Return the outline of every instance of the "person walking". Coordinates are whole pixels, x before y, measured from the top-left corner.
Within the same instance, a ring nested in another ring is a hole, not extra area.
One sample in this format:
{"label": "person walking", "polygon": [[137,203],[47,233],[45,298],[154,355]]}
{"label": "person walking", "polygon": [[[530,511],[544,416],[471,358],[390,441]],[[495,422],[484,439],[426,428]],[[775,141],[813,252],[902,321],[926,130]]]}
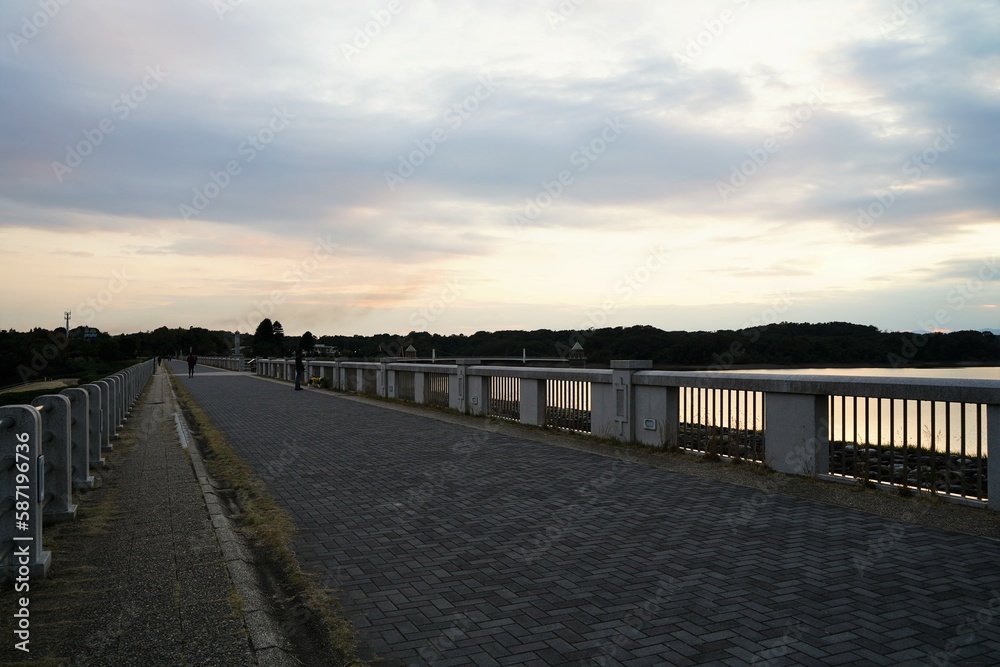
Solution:
{"label": "person walking", "polygon": [[299,349],[296,354],[295,361],[295,385],[294,389],[297,391],[302,390],[301,384],[305,368],[303,357],[303,353],[301,349]]}
{"label": "person walking", "polygon": [[189,372],[189,378],[193,378],[194,374],[194,369],[197,362],[197,357],[192,353],[187,357],[187,361]]}

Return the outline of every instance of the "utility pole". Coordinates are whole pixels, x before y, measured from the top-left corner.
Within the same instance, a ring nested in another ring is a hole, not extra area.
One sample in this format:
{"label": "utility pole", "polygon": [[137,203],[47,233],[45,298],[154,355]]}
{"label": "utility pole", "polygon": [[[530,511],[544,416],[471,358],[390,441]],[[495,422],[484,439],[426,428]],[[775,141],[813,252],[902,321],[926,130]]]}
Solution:
{"label": "utility pole", "polygon": [[66,322],[65,331],[67,338],[68,338],[70,331],[69,324],[70,326],[71,311],[64,311],[65,321]]}

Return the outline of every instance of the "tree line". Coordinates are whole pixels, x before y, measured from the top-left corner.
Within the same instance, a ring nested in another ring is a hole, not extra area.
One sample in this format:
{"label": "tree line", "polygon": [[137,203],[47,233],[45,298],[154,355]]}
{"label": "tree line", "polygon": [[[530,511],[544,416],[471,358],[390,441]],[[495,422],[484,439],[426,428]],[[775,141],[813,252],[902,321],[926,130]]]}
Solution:
{"label": "tree line", "polygon": [[72,328],[68,335],[62,326],[53,330],[38,328],[25,332],[0,330],[0,387],[47,378],[74,377],[98,379],[106,374],[104,370],[120,362],[159,356],[186,355],[190,349],[201,355],[225,354],[232,350],[232,334],[195,327],[170,329],[163,326],[153,331],[114,335],[83,327]]}
{"label": "tree line", "polygon": [[[524,351],[529,357],[568,358],[575,343],[582,345],[588,365],[605,366],[612,359],[651,359],[657,367],[723,369],[744,366],[871,366],[942,365],[964,363],[1000,364],[1000,337],[989,332],[969,331],[924,334],[879,331],[876,327],[839,322],[813,324],[785,322],[747,329],[711,331],[667,331],[647,325],[579,330],[511,330],[449,335],[415,332],[400,336],[386,333],[367,336],[324,335],[318,337],[308,331],[299,336],[287,335],[279,321],[264,319],[252,335],[243,334],[241,341],[245,356],[292,356],[300,348],[307,354],[316,354],[318,349],[354,359],[375,359],[386,356],[401,357],[411,344],[419,357],[484,357],[521,357]],[[0,386],[49,377],[78,377],[106,362],[193,353],[200,356],[233,354],[233,333],[196,327],[168,328],[113,336],[102,332],[85,339],[83,326],[69,331],[36,328],[28,332],[0,331]]]}
{"label": "tree line", "polygon": [[444,336],[425,332],[412,332],[405,336],[321,336],[319,342],[362,357],[403,356],[402,351],[412,344],[418,357],[430,357],[433,349],[438,357],[460,356],[465,357],[520,357],[524,351],[529,357],[569,357],[575,343],[581,344],[588,364],[605,365],[612,359],[649,359],[658,367],[721,369],[740,366],[817,366],[856,365],[877,367],[969,363],[1000,363],[1000,337],[988,332],[973,331],[921,334],[879,331],[876,327],[840,322],[813,324],[784,322],[746,329],[710,331],[668,331],[646,325],[579,330],[496,331]]}

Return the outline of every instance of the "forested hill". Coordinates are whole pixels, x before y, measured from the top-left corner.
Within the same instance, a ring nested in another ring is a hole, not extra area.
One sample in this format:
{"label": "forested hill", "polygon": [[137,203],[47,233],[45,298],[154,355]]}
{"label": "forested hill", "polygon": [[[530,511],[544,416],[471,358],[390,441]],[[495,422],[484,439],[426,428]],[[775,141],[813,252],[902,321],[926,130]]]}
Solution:
{"label": "forested hill", "polygon": [[818,324],[783,323],[736,331],[694,332],[665,331],[651,326],[616,327],[581,331],[553,330],[478,332],[472,335],[443,336],[424,332],[413,332],[406,336],[323,336],[318,340],[353,356],[376,356],[380,346],[383,353],[398,357],[408,345],[413,345],[419,357],[430,357],[433,349],[438,356],[521,356],[524,349],[530,357],[566,357],[577,341],[583,346],[588,363],[602,364],[612,359],[652,359],[656,365],[714,368],[744,365],[846,365],[901,366],[912,364],[1000,363],[1000,337],[979,331],[926,334],[883,332],[874,327],[840,322]]}
{"label": "forested hill", "polygon": [[[612,359],[652,359],[657,366],[711,369],[766,365],[823,365],[890,366],[979,363],[1000,365],[1000,336],[973,330],[931,335],[882,332],[874,327],[837,322],[818,324],[783,323],[736,331],[694,332],[665,331],[651,326],[616,327],[578,331],[566,330],[502,331],[446,336],[414,331],[407,335],[339,336],[285,335],[278,322],[263,321],[253,336],[243,334],[244,354],[258,356],[291,355],[301,343],[309,351],[315,342],[337,347],[342,356],[358,359],[375,359],[382,355],[403,356],[403,349],[412,344],[419,357],[429,358],[434,350],[438,357],[520,357],[525,350],[529,357],[568,357],[575,342],[582,344],[588,365],[605,365]],[[99,370],[103,362],[194,352],[200,356],[232,353],[233,333],[195,327],[170,329],[161,327],[153,331],[112,336],[102,332],[87,341],[83,328],[73,329],[67,338],[62,328],[51,331],[38,328],[28,332],[0,331],[0,386],[47,377],[84,377]]]}

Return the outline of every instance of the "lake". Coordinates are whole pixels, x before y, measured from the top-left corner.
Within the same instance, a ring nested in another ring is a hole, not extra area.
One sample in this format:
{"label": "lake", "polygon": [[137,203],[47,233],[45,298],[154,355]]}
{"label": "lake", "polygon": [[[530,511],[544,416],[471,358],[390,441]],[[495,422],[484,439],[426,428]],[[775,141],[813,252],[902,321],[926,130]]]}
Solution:
{"label": "lake", "polygon": [[943,378],[964,379],[984,379],[1000,381],[1000,366],[988,367],[921,368],[825,368],[791,369],[778,368],[770,369],[750,369],[746,370],[736,369],[727,372],[736,372],[797,375],[820,375],[894,377],[922,377],[939,379]]}
{"label": "lake", "polygon": [[[831,440],[873,445],[916,446],[964,456],[981,456],[986,454],[985,406],[967,404],[891,399],[832,397]],[[777,375],[863,376],[893,378],[916,378],[1000,381],[1000,367],[915,368],[858,368],[762,369],[725,371]],[[749,424],[758,428],[763,424],[763,412],[758,407]]]}

